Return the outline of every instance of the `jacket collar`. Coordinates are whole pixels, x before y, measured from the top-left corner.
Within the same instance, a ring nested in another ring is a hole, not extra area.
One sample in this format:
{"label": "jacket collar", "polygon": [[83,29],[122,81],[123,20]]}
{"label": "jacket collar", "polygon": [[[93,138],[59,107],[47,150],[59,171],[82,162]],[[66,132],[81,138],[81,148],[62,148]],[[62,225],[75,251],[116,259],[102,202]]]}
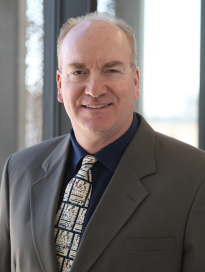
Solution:
{"label": "jacket collar", "polygon": [[135,136],[130,143],[125,152],[125,154],[130,162],[134,170],[140,179],[148,175],[152,174],[156,172],[155,155],[155,133],[153,129],[151,127],[140,114],[137,114],[140,121],[140,125]]}
{"label": "jacket collar", "polygon": [[60,142],[50,155],[47,158],[43,163],[42,166],[45,172],[45,175],[34,183],[31,187],[30,196],[31,223],[32,229],[32,235],[37,255],[43,272],[54,272],[58,271],[57,261],[56,254],[54,238],[54,220],[56,213],[62,182],[63,181],[66,162],[69,153],[70,141],[69,136],[63,136],[56,139],[49,143],[49,147],[52,151],[52,145],[59,140]]}
{"label": "jacket collar", "polygon": [[52,151],[42,164],[42,168],[44,169],[45,173],[51,170],[62,158],[65,154],[68,156],[70,147],[70,135],[63,136],[58,138],[61,139],[62,137],[62,139],[55,149]]}

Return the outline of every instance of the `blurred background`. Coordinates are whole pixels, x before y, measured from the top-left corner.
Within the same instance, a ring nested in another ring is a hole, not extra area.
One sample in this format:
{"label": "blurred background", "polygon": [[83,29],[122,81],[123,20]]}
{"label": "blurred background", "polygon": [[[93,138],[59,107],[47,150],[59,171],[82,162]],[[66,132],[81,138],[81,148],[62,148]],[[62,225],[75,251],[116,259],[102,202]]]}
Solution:
{"label": "blurred background", "polygon": [[205,150],[205,4],[205,0],[86,0],[0,0],[0,139],[0,172],[9,155],[17,151],[53,137],[64,134],[69,132],[71,127],[70,121],[62,105],[57,102],[56,73],[57,66],[56,51],[56,41],[62,24],[69,18],[83,15],[96,10],[110,13],[125,20],[134,29],[137,42],[137,64],[140,70],[141,84],[141,96],[135,105],[135,110],[142,114],[155,130]]}

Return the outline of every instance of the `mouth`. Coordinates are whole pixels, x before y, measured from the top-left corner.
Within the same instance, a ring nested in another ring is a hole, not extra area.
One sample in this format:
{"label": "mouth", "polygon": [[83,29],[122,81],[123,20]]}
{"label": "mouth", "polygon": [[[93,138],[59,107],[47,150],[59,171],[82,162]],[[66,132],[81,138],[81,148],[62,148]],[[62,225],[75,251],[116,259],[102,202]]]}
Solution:
{"label": "mouth", "polygon": [[108,107],[110,104],[111,106],[111,103],[109,104],[95,105],[83,105],[83,107],[88,108],[96,109]]}

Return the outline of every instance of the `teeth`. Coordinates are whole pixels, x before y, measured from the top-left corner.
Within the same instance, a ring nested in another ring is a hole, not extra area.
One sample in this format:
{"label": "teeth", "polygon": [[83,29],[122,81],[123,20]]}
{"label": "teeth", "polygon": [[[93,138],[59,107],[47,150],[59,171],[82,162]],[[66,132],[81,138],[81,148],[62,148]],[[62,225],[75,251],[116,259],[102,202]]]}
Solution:
{"label": "teeth", "polygon": [[100,108],[108,106],[108,104],[104,104],[106,105],[100,105],[96,106],[92,105],[87,105],[86,108]]}

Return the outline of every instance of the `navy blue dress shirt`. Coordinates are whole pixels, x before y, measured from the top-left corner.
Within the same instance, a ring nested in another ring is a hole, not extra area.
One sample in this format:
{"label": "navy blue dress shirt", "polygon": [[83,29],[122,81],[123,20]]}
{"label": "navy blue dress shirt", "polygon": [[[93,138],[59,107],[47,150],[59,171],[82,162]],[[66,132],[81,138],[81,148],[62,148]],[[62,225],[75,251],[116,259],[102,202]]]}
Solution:
{"label": "navy blue dress shirt", "polygon": [[83,157],[87,155],[92,155],[98,160],[91,169],[92,175],[92,193],[88,209],[85,218],[82,231],[81,238],[86,227],[101,198],[113,175],[117,167],[126,148],[130,142],[136,132],[139,125],[139,122],[137,118],[136,113],[134,113],[132,123],[128,130],[119,138],[95,154],[88,154],[77,142],[72,128],[70,133],[72,146],[71,146],[64,177],[64,179],[61,190],[58,207],[58,210],[62,202],[65,190],[68,183],[77,173],[80,169]]}

